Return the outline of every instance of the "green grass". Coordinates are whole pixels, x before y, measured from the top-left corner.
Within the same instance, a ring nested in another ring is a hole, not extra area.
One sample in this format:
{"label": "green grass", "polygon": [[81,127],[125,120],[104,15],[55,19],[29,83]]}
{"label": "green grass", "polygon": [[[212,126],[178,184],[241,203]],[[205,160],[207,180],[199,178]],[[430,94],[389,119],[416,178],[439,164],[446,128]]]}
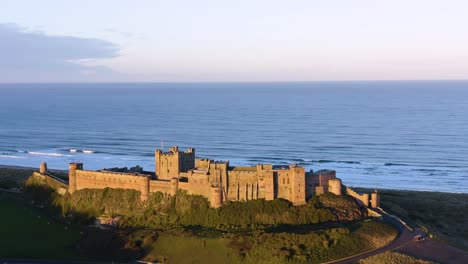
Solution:
{"label": "green grass", "polygon": [[408,255],[396,252],[391,251],[387,251],[389,252],[382,253],[359,261],[359,264],[435,264],[435,262],[424,260],[418,259]]}
{"label": "green grass", "polygon": [[[227,230],[254,230],[280,224],[290,225],[313,224],[342,221],[352,221],[364,218],[365,213],[352,198],[345,196],[325,195],[309,201],[305,206],[293,206],[290,202],[280,199],[269,201],[262,199],[240,202],[228,202],[218,209],[210,208],[209,203],[206,198],[198,195],[188,195],[184,192],[180,192],[174,197],[165,196],[161,193],[152,193],[145,204],[140,201],[139,192],[134,190],[112,189],[87,189],[77,191],[71,195],[57,196],[51,195],[49,201],[64,214],[80,214],[95,217],[104,214],[122,216],[121,226],[132,228],[136,227],[157,228],[199,226]],[[39,197],[42,191],[46,197],[50,192],[43,192],[44,186],[37,180],[32,178],[27,181],[26,188],[27,192]]]}
{"label": "green grass", "polygon": [[[347,227],[331,228],[303,233],[288,232],[276,233],[260,233],[249,237],[251,249],[246,252],[246,260],[250,263],[257,263],[272,256],[274,260],[278,258],[291,263],[320,263],[344,257],[382,246],[396,238],[397,233],[395,229],[381,222],[368,221],[352,224]],[[374,241],[382,241],[377,243]]]}
{"label": "green grass", "polygon": [[205,262],[234,263],[241,261],[245,263],[318,263],[347,256],[380,246],[396,237],[396,231],[385,224],[373,221],[361,221],[366,215],[353,199],[347,196],[324,195],[310,200],[305,206],[293,206],[287,201],[279,199],[273,201],[257,200],[245,202],[230,202],[217,209],[210,208],[207,200],[201,196],[188,195],[181,191],[174,197],[166,196],[160,193],[153,193],[146,202],[140,202],[138,191],[117,189],[83,190],[61,196],[35,178],[30,178],[26,183],[25,196],[39,204],[44,204],[50,207],[49,213],[75,223],[85,223],[93,217],[103,214],[122,216],[119,229],[108,232],[86,232],[80,242],[80,250],[88,256],[111,259],[119,255],[125,259],[143,259],[149,261],[164,261],[170,263],[201,263]]}
{"label": "green grass", "polygon": [[136,231],[126,236],[129,240],[126,245],[139,245],[143,260],[170,263],[245,263],[249,264],[274,263],[288,263],[292,264],[307,263],[320,263],[358,253],[382,245],[373,243],[377,240],[382,239],[387,242],[396,237],[396,231],[385,224],[378,222],[365,222],[352,224],[348,227],[333,228],[318,230],[296,230],[292,227],[288,232],[269,232],[262,230],[243,233],[222,233],[215,236],[199,236],[205,232],[196,232],[179,229],[160,231],[155,234],[151,235],[151,231]]}
{"label": "green grass", "polygon": [[22,201],[8,194],[0,193],[0,209],[1,213],[0,222],[0,257],[32,258],[55,259],[77,259],[81,258],[76,254],[75,246],[80,236],[79,231],[75,229],[59,223],[54,223],[48,219],[46,214],[41,211],[41,209],[34,208]]}
{"label": "green grass", "polygon": [[468,249],[468,194],[445,193],[437,192],[407,191],[389,190],[380,190],[381,198],[381,205],[385,210],[389,210],[394,213],[405,219],[409,219],[422,227],[436,238],[466,250]]}
{"label": "green grass", "polygon": [[209,238],[187,237],[183,237],[171,235],[161,235],[151,247],[149,254],[143,259],[148,260],[155,260],[153,259],[165,260],[165,263],[234,263],[240,263],[240,258],[230,249],[226,245],[229,240],[225,238]]}
{"label": "green grass", "polygon": [[8,168],[0,168],[0,188],[7,188],[5,189],[14,188],[21,188],[26,179],[30,177],[32,174],[34,170],[25,168],[26,169],[20,169],[14,168],[16,169]]}

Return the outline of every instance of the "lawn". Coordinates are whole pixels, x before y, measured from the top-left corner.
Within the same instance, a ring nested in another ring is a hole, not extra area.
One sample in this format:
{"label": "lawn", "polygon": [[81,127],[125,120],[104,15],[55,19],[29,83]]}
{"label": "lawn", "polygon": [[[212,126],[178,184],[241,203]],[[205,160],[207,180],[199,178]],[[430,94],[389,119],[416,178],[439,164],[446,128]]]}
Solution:
{"label": "lawn", "polygon": [[75,250],[75,246],[80,236],[80,232],[76,229],[67,227],[66,225],[59,223],[53,223],[42,210],[44,209],[35,208],[16,197],[5,193],[0,193],[0,209],[1,213],[0,222],[0,257],[23,258],[62,259],[80,259]]}
{"label": "lawn", "polygon": [[163,257],[167,263],[239,263],[240,259],[232,250],[227,247],[228,239],[220,238],[206,238],[184,237],[168,235],[161,235],[156,242],[152,246],[152,248],[147,257],[151,259],[157,258],[161,260],[162,255],[167,257]]}
{"label": "lawn", "polygon": [[422,264],[437,264],[433,262],[416,258],[411,256],[396,252],[390,251],[389,251],[373,256],[369,257],[360,261],[359,260],[359,264],[382,264],[401,263]]}

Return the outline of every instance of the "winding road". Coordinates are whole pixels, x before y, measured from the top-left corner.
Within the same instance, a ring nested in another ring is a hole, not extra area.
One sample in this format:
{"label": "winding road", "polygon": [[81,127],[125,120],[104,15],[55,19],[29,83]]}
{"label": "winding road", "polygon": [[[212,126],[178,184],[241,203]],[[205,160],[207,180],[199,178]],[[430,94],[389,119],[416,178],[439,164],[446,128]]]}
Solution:
{"label": "winding road", "polygon": [[397,238],[393,241],[387,245],[383,247],[375,249],[352,256],[341,259],[328,262],[322,264],[341,264],[352,263],[365,258],[385,252],[390,250],[394,250],[399,248],[413,241],[413,237],[417,235],[425,236],[424,232],[419,229],[412,230],[399,219],[394,216],[392,216],[382,210],[376,209],[376,211],[381,214],[384,222],[391,224],[397,228],[399,233]]}

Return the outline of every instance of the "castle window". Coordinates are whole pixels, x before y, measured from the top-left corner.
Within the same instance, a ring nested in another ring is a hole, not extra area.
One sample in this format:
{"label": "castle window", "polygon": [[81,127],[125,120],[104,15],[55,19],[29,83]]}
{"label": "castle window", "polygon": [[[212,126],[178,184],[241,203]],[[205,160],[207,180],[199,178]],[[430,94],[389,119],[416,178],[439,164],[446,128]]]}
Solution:
{"label": "castle window", "polygon": [[283,178],[283,184],[285,184],[285,178]]}
{"label": "castle window", "polygon": [[291,183],[289,181],[289,177],[287,180],[287,184]]}

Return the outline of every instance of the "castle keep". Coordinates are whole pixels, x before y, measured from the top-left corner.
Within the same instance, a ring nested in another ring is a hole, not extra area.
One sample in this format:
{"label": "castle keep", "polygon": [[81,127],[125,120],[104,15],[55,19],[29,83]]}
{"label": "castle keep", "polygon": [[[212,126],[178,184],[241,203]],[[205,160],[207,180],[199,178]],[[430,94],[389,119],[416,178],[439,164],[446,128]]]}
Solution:
{"label": "castle keep", "polygon": [[[361,195],[348,188],[343,186],[341,180],[336,177],[336,172],[332,170],[305,171],[304,167],[296,165],[284,165],[258,164],[254,166],[230,166],[228,161],[217,161],[195,157],[195,149],[191,148],[184,152],[174,145],[167,153],[161,150],[155,150],[155,172],[125,172],[110,170],[102,170],[96,171],[84,170],[82,163],[70,163],[69,172],[68,193],[83,189],[94,189],[113,188],[132,189],[140,191],[142,200],[147,200],[149,193],[161,192],[167,195],[175,195],[178,190],[184,190],[189,194],[205,196],[209,201],[211,206],[215,208],[220,207],[224,201],[243,201],[257,199],[273,200],[279,198],[285,199],[296,205],[305,204],[307,199],[313,196],[330,192],[339,195],[346,193],[354,197],[364,206],[378,207],[378,195],[374,193]],[[41,163],[39,175],[47,176],[47,167],[45,163]]]}

